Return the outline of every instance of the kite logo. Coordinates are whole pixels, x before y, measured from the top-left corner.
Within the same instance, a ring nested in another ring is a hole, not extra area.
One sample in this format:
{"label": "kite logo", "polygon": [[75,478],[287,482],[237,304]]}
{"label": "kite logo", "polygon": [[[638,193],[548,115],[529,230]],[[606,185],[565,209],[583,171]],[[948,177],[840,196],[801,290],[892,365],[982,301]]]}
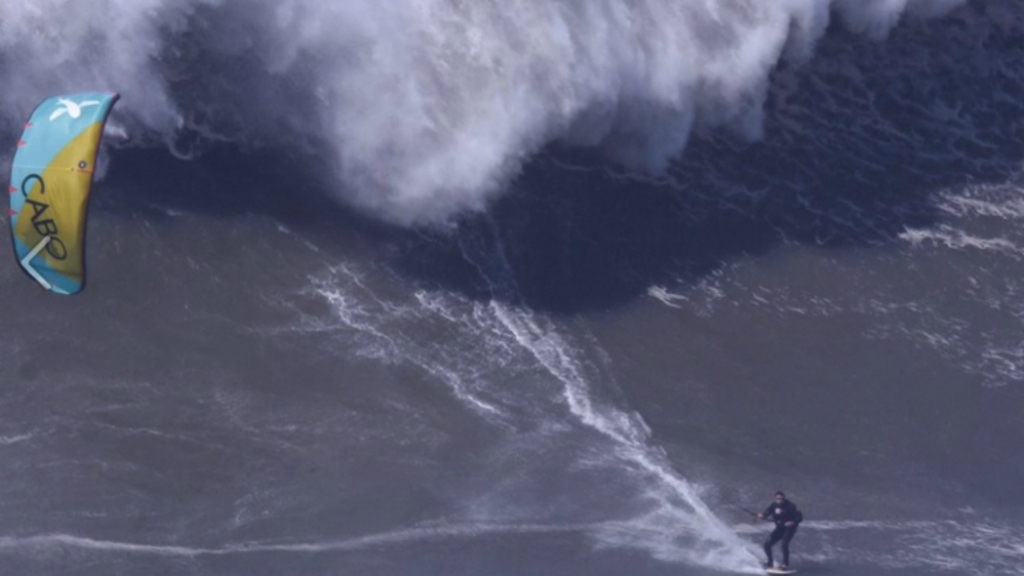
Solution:
{"label": "kite logo", "polygon": [[49,119],[51,122],[67,113],[72,119],[76,119],[80,117],[82,112],[81,109],[88,106],[98,106],[101,102],[94,100],[89,100],[78,103],[71,100],[63,98],[57,98],[60,105],[50,116]]}
{"label": "kite logo", "polygon": [[28,198],[28,192],[34,182],[38,182],[41,196],[46,195],[46,183],[39,174],[30,174],[22,183],[22,193],[25,198],[25,203],[29,205],[32,209],[31,223],[36,232],[41,236],[50,237],[50,241],[45,246],[46,251],[56,260],[66,260],[68,253],[65,245],[58,237],[59,232],[54,219],[45,216],[50,207],[47,203],[34,200]]}

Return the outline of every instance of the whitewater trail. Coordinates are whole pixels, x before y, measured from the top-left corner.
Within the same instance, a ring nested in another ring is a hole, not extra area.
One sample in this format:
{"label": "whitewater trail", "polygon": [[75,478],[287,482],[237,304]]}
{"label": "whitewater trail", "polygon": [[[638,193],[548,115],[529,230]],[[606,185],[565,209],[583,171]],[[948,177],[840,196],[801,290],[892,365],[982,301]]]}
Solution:
{"label": "whitewater trail", "polygon": [[[538,318],[528,312],[516,311],[498,303],[491,303],[494,313],[515,337],[563,386],[563,397],[572,414],[583,424],[596,430],[613,441],[614,454],[625,463],[636,467],[641,480],[655,480],[647,489],[660,507],[631,521],[632,528],[658,532],[658,536],[647,535],[643,538],[624,538],[622,530],[606,531],[601,534],[607,544],[631,544],[650,549],[658,557],[668,560],[682,560],[705,566],[739,572],[746,571],[757,564],[748,544],[742,540],[710,510],[700,497],[695,487],[675,472],[662,450],[648,444],[650,430],[637,413],[626,412],[594,402],[581,366],[575,358],[571,348],[548,320]],[[684,549],[676,542],[677,532],[688,529],[695,541],[686,544],[693,548]]]}
{"label": "whitewater trail", "polygon": [[491,524],[475,523],[453,523],[438,521],[414,526],[409,528],[346,539],[288,543],[258,542],[229,543],[219,547],[197,547],[166,545],[156,545],[96,539],[75,535],[55,533],[21,537],[0,537],[0,549],[19,550],[65,548],[74,548],[108,552],[119,552],[145,555],[194,557],[275,552],[315,554],[350,551],[391,545],[395,546],[413,542],[461,538],[471,538],[494,534],[516,534],[578,532],[593,529],[596,525]]}

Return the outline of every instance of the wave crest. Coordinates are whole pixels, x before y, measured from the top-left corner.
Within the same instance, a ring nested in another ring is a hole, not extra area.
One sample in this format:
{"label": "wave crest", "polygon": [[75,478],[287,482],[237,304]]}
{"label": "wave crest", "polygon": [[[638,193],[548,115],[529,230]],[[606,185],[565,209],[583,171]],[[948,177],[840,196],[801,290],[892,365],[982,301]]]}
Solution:
{"label": "wave crest", "polygon": [[808,59],[834,13],[852,30],[882,37],[906,12],[928,17],[945,13],[963,0],[707,0],[703,2],[594,0],[509,0],[501,2],[467,2],[463,0],[352,0],[332,4],[311,0],[18,0],[0,5],[0,72],[9,82],[0,98],[7,130],[13,131],[39,98],[55,92],[90,89],[122,92],[121,117],[136,144],[168,143],[180,156],[189,152],[180,135],[251,145],[264,144],[325,152],[340,175],[339,195],[347,202],[381,218],[402,224],[437,222],[465,210],[481,210],[532,153],[551,141],[600,147],[614,159],[633,168],[656,172],[681,153],[693,129],[726,127],[749,139],[759,137],[769,73],[782,58]]}

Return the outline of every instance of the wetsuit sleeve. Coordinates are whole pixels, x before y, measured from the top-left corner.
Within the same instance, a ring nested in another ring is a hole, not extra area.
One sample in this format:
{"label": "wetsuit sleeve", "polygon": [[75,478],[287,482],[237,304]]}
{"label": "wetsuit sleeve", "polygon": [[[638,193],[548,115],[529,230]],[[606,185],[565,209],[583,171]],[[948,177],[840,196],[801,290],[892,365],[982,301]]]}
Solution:
{"label": "wetsuit sleeve", "polygon": [[796,508],[794,513],[794,517],[793,520],[795,524],[800,524],[803,520],[803,515],[801,511],[797,508]]}
{"label": "wetsuit sleeve", "polygon": [[762,514],[763,518],[768,519],[773,518],[774,514],[774,504],[769,504]]}

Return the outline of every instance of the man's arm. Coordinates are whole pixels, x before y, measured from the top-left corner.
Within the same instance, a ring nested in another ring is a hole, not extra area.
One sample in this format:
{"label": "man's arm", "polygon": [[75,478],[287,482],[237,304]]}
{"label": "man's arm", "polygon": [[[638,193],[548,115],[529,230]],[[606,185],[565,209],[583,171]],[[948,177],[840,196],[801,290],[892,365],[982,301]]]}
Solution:
{"label": "man's arm", "polygon": [[770,503],[763,513],[758,514],[758,518],[768,520],[766,519],[771,519],[774,515],[774,505]]}

